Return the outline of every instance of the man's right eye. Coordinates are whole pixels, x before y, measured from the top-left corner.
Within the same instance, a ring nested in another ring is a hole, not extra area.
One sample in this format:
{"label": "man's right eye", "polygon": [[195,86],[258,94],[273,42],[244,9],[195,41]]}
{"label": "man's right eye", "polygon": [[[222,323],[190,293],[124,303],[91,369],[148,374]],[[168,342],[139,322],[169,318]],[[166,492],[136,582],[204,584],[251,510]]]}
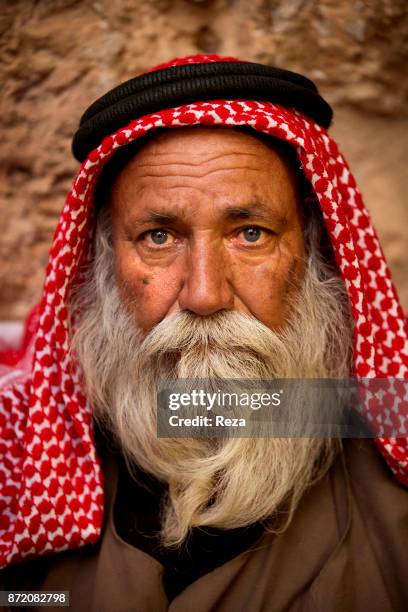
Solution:
{"label": "man's right eye", "polygon": [[142,239],[146,241],[149,245],[154,246],[154,245],[159,246],[166,244],[166,246],[170,244],[174,241],[174,237],[171,233],[166,230],[158,228],[160,229],[149,230],[142,235]]}
{"label": "man's right eye", "polygon": [[167,241],[168,237],[168,233],[166,231],[162,230],[154,230],[150,232],[149,233],[153,242],[157,244],[163,244]]}

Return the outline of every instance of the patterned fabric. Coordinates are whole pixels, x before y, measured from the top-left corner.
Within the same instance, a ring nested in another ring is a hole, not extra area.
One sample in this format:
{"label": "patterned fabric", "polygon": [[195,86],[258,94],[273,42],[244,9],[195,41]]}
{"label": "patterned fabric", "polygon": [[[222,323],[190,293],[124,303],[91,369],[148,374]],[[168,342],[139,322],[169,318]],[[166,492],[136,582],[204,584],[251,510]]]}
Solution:
{"label": "patterned fabric", "polygon": [[[0,374],[0,566],[28,557],[73,548],[94,542],[99,538],[103,519],[103,479],[93,437],[91,408],[79,385],[77,371],[68,354],[67,297],[73,282],[78,279],[79,264],[86,263],[94,226],[92,205],[95,185],[104,165],[118,148],[135,140],[155,128],[197,125],[250,126],[256,130],[284,140],[294,146],[304,172],[314,189],[333,245],[334,253],[349,294],[355,324],[354,347],[354,375],[358,377],[392,377],[407,378],[407,338],[403,315],[382,250],[349,167],[334,142],[323,129],[306,116],[271,103],[246,100],[217,100],[209,102],[197,102],[145,116],[133,121],[102,141],[81,166],[66,201],[53,239],[41,302],[28,319],[24,350],[10,355],[2,354]],[[376,439],[378,446],[396,477],[402,483],[408,484],[408,439]],[[170,62],[169,66],[190,62],[221,61],[217,56],[194,56]],[[380,412],[366,416],[374,424],[381,425],[385,415]]]}

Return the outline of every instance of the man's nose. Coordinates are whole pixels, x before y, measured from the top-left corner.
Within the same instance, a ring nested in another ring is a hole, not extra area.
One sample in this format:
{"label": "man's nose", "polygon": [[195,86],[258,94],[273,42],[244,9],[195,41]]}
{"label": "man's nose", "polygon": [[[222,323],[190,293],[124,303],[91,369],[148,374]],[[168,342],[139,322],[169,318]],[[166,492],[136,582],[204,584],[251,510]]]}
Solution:
{"label": "man's nose", "polygon": [[209,315],[223,309],[232,309],[234,304],[234,297],[233,290],[228,277],[226,262],[220,245],[201,243],[192,245],[191,244],[185,262],[184,282],[180,292],[178,302],[181,310],[188,310],[202,316]]}

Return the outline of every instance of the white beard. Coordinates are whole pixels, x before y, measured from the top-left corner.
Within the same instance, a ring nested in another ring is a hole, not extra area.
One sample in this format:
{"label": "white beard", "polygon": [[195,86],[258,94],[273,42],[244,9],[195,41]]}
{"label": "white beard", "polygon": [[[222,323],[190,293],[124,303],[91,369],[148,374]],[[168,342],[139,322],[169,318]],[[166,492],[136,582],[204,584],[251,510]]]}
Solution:
{"label": "white beard", "polygon": [[256,379],[348,377],[350,372],[352,327],[347,295],[342,281],[321,258],[315,247],[319,230],[314,221],[309,228],[309,257],[302,285],[291,303],[291,315],[283,329],[274,332],[254,318],[232,311],[223,311],[202,318],[186,311],[163,320],[144,338],[121,301],[114,274],[112,249],[109,234],[109,213],[103,212],[98,222],[95,245],[95,257],[86,280],[71,297],[71,311],[76,332],[72,334],[71,349],[82,371],[87,395],[93,406],[95,417],[112,431],[128,459],[169,485],[169,496],[162,527],[162,540],[165,545],[180,545],[194,526],[209,526],[226,529],[240,527],[273,517],[284,503],[283,519],[274,523],[274,531],[283,531],[289,524],[296,506],[306,489],[326,472],[333,462],[340,445],[331,439],[307,438],[236,438],[230,439],[156,438],[156,394],[158,382],[163,379],[176,378]]}

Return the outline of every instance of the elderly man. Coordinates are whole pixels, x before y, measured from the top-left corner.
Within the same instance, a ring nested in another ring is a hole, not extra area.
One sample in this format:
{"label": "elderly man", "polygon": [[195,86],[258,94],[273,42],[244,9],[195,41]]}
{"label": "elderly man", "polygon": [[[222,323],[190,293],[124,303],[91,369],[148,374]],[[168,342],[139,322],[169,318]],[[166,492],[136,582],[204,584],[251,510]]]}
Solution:
{"label": "elderly man", "polygon": [[[24,353],[34,355],[28,367],[18,362],[3,384],[2,555],[2,589],[69,592],[73,610],[334,610],[404,610],[407,604],[407,495],[400,483],[407,482],[405,440],[375,440],[388,466],[371,440],[336,440],[328,437],[234,438],[157,437],[156,402],[159,381],[173,379],[240,379],[384,377],[406,377],[405,333],[402,313],[379,244],[349,170],[326,131],[332,112],[309,80],[293,73],[230,59],[198,56],[170,63],[114,89],[87,109],[74,140],[74,153],[82,163],[55,234],[41,305],[31,319]],[[384,414],[366,415],[379,427]]]}

